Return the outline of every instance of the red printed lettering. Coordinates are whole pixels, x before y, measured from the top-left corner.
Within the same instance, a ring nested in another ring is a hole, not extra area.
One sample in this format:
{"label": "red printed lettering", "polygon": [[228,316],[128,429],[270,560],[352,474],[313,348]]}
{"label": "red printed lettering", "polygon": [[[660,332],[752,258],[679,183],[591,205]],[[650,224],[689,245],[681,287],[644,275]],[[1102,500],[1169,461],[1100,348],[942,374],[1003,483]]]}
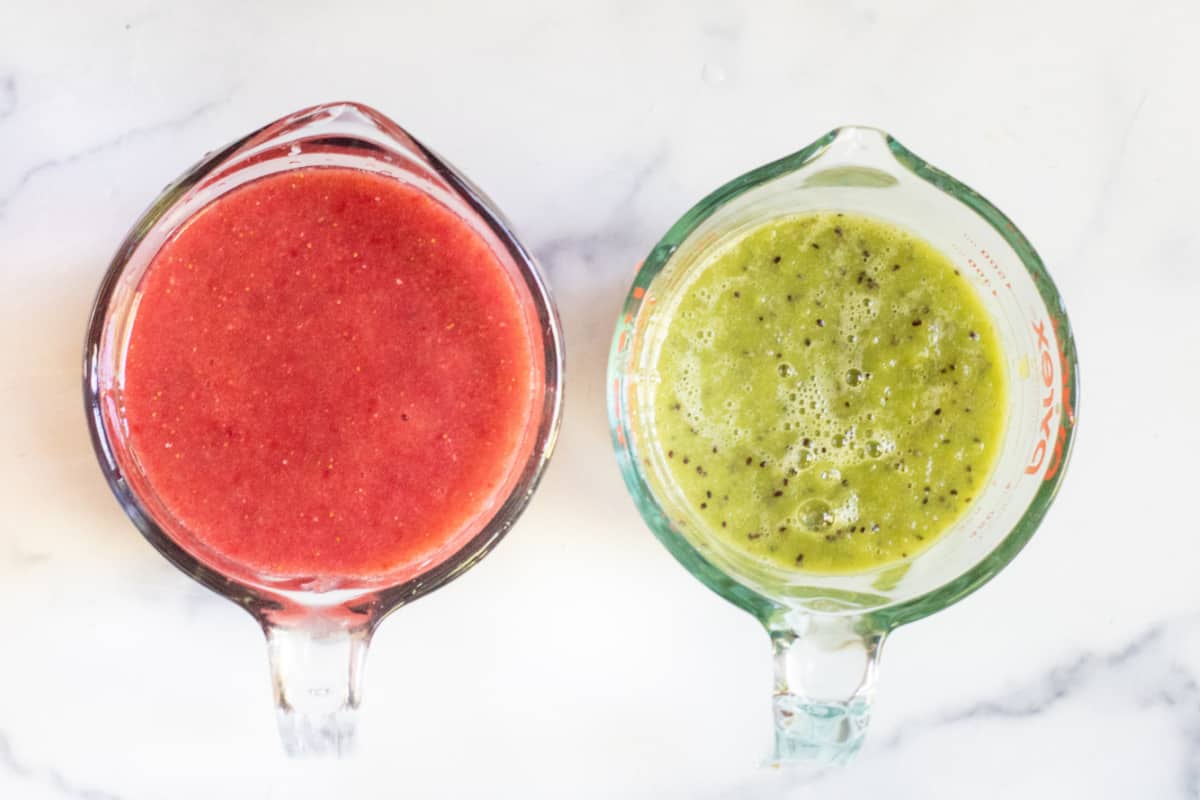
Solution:
{"label": "red printed lettering", "polygon": [[1056,460],[1052,467],[1056,471],[1061,460],[1061,441],[1064,436],[1061,427],[1055,432],[1050,429],[1056,415],[1054,369],[1055,362],[1051,354],[1050,342],[1047,336],[1045,322],[1039,322],[1032,325],[1036,337],[1040,356],[1040,376],[1047,393],[1041,403],[1046,410],[1040,424],[1041,437],[1035,446],[1025,470],[1025,474],[1036,474],[1044,464],[1048,448],[1052,439],[1056,439]]}

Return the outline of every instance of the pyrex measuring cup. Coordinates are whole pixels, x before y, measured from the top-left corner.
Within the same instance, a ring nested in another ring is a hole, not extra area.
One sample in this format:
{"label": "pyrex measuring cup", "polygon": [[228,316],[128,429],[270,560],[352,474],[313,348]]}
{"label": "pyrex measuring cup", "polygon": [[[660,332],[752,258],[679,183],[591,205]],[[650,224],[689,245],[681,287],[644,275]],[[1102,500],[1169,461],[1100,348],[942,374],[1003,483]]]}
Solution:
{"label": "pyrex measuring cup", "polygon": [[[1075,346],[1062,302],[1038,255],[1013,223],[978,194],[915,156],[885,132],[860,126],[834,130],[799,152],[743,175],[716,190],[684,215],[653,249],[635,278],[616,331],[609,365],[608,400],[614,447],[628,488],[652,531],[690,572],[719,594],[757,617],[770,634],[775,653],[775,762],[842,762],[857,752],[865,734],[882,646],[891,630],[944,608],[975,590],[1009,563],[1038,527],[1058,489],[1072,445],[1078,389]],[[825,575],[784,569],[738,552],[703,534],[703,525],[676,524],[689,513],[672,500],[655,447],[648,388],[653,381],[661,305],[710,254],[747,230],[774,218],[809,211],[845,211],[878,218],[914,232],[950,258],[981,296],[1001,339],[1009,387],[1006,429],[996,465],[987,485],[964,516],[930,548],[910,559],[857,574]]]}
{"label": "pyrex measuring cup", "polygon": [[[351,746],[366,651],[375,628],[389,612],[443,585],[473,566],[498,543],[525,507],[548,461],[560,418],[563,361],[560,326],[550,298],[534,262],[490,200],[455,169],[389,119],[369,108],[349,102],[307,108],[270,124],[212,154],[163,191],[132,230],[114,258],[99,291],[88,329],[84,365],[85,405],[95,451],[112,490],[133,522],[160,553],[192,578],[244,607],[259,621],[266,635],[280,730],[289,755],[341,753]],[[483,240],[508,275],[540,344],[533,362],[535,384],[541,389],[501,498],[480,518],[472,519],[451,551],[439,551],[420,563],[371,578],[281,577],[259,574],[203,545],[155,494],[129,444],[122,399],[127,345],[141,298],[140,284],[157,251],[202,208],[249,182],[278,173],[313,167],[351,168],[386,176],[419,190],[457,215]]]}

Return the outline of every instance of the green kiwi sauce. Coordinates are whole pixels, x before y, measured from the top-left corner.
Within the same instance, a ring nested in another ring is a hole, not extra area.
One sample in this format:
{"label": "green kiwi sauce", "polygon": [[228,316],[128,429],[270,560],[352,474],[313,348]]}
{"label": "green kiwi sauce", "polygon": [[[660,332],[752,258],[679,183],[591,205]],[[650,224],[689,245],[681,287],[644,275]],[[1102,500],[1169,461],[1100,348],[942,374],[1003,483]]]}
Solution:
{"label": "green kiwi sauce", "polygon": [[904,229],[865,216],[824,212],[777,218],[745,233],[695,266],[674,296],[660,298],[659,345],[648,396],[658,477],[677,501],[686,504],[699,533],[753,558],[787,569],[829,574],[860,572],[912,558],[935,542],[963,514],[982,491],[997,458],[1005,426],[1006,374],[996,330],[979,297],[949,259]]}

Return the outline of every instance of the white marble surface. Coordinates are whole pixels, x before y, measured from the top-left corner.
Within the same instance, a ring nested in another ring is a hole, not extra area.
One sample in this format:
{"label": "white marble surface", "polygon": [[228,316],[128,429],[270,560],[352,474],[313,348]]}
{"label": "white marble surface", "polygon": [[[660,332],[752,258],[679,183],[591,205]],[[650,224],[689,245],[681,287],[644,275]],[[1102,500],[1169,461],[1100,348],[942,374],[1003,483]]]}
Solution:
{"label": "white marble surface", "polygon": [[[876,6],[859,1],[665,3],[619,0],[580,3],[38,2],[0,1],[0,773],[0,798],[35,798],[823,798],[1200,797],[1200,532],[1194,514],[1200,338],[1198,4],[1176,0],[974,3],[921,0]],[[104,265],[127,228],[160,187],[206,150],[292,109],[330,99],[360,99],[397,118],[473,176],[505,209],[544,264],[560,305],[570,349],[568,412],[555,463],[518,529],[476,571],[387,620],[370,655],[360,757],[342,764],[285,762],[275,739],[262,638],[249,616],[177,573],[137,535],[107,491],[87,442],[77,378],[84,320]],[[768,744],[768,643],[753,621],[687,576],[641,525],[610,457],[600,378],[611,327],[632,266],[680,213],[711,187],[847,121],[877,125],[983,193],[1014,218],[1041,251],[1069,304],[1082,356],[1082,417],[1076,454],[1059,500],[1038,535],[1008,571],[962,604],[897,633],[887,647],[871,739],[854,767],[807,781],[755,769]]]}

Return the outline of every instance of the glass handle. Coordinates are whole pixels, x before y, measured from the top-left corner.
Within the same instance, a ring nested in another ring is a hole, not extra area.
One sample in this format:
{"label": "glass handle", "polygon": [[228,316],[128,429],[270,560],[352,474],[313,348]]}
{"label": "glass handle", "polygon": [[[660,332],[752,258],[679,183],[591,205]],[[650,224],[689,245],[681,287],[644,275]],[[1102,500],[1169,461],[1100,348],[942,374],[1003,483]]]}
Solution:
{"label": "glass handle", "polygon": [[369,627],[344,627],[321,620],[308,619],[296,624],[264,624],[280,733],[286,753],[292,757],[342,756],[349,753],[353,746],[365,659],[372,632]]}
{"label": "glass handle", "polygon": [[861,748],[869,721],[876,674],[886,631],[874,629],[864,618],[849,616],[819,616],[794,612],[778,625],[768,625],[774,649],[774,692],[773,703],[775,743],[771,764],[843,764]]}

